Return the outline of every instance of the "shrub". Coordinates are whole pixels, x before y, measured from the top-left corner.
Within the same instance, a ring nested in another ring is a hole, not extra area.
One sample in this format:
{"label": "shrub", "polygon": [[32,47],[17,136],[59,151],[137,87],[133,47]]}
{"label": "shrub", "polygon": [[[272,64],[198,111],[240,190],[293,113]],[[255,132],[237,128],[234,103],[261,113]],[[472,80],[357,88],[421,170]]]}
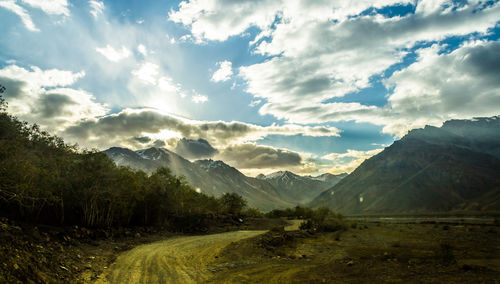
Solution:
{"label": "shrub", "polygon": [[242,212],[242,215],[247,216],[245,217],[249,217],[260,218],[264,216],[264,215],[261,211],[255,208],[248,208]]}
{"label": "shrub", "polygon": [[299,229],[302,230],[311,230],[313,229],[313,225],[311,220],[307,220],[303,222],[299,225]]}
{"label": "shrub", "polygon": [[320,208],[312,211],[311,218],[304,222],[300,224],[299,229],[304,230],[310,230],[322,232],[333,232],[345,229],[346,227],[345,223],[342,216],[338,214],[332,213],[329,209],[325,208]]}
{"label": "shrub", "polygon": [[453,254],[453,250],[452,246],[449,243],[445,242],[441,242],[439,246],[439,248],[438,253],[439,253],[438,257],[441,258],[442,262],[445,264],[450,264],[457,263]]}

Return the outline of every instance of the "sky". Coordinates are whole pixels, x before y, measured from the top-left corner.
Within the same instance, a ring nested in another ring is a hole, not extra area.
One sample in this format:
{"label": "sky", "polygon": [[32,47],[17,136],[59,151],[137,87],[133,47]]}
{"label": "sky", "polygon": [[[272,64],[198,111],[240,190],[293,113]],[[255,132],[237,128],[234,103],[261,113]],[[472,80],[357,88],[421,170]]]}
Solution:
{"label": "sky", "polygon": [[2,95],[9,104],[9,112],[83,148],[104,150],[115,145],[136,150],[151,147],[165,147],[191,160],[210,158],[223,161],[252,176],[279,170],[288,170],[305,175],[351,172],[364,160],[378,153],[411,130],[429,125],[439,126],[446,120],[500,115],[500,1],[458,0],[379,0],[335,1],[315,0],[200,0],[168,1],[0,0],[0,83],[6,90]]}

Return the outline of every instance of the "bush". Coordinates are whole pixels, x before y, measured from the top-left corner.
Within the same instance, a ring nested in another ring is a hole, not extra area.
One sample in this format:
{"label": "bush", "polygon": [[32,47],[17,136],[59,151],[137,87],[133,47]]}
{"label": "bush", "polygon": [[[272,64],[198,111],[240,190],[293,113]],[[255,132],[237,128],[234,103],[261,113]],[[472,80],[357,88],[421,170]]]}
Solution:
{"label": "bush", "polygon": [[322,232],[333,232],[346,229],[346,226],[342,216],[338,214],[332,213],[329,209],[325,208],[319,208],[312,211],[311,218],[306,221],[301,223],[299,227],[300,230],[310,230]]}
{"label": "bush", "polygon": [[219,199],[222,210],[224,213],[228,213],[232,215],[236,215],[240,214],[244,207],[246,207],[247,201],[239,195],[235,193],[226,193]]}
{"label": "bush", "polygon": [[329,219],[325,219],[322,224],[319,224],[317,228],[318,231],[329,232],[334,232],[342,230],[344,230],[346,227],[343,221],[337,218],[327,218]]}
{"label": "bush", "polygon": [[438,253],[439,253],[438,257],[441,258],[442,262],[445,264],[451,264],[456,263],[456,261],[453,253],[453,249],[451,245],[449,243],[445,242],[441,242],[439,245],[439,248]]}
{"label": "bush", "polygon": [[243,215],[247,217],[262,218],[264,215],[261,211],[255,208],[248,208],[242,212],[242,216]]}
{"label": "bush", "polygon": [[302,230],[312,230],[313,228],[313,224],[311,220],[307,220],[303,222],[299,225],[299,229]]}

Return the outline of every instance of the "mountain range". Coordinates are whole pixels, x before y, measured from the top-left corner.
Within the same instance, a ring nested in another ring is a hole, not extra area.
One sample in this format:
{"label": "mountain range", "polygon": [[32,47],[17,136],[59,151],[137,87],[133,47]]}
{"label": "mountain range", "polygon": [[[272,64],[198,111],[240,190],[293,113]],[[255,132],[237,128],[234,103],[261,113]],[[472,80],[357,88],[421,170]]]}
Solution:
{"label": "mountain range", "polygon": [[278,193],[281,199],[286,201],[304,204],[311,201],[321,193],[330,187],[338,183],[343,177],[347,176],[347,174],[333,175],[328,173],[316,177],[308,176],[300,176],[288,171],[279,171],[266,176],[261,174],[257,178],[268,182],[275,187],[279,189]]}
{"label": "mountain range", "polygon": [[308,205],[315,207],[325,206],[344,214],[440,212],[454,210],[500,210],[500,116],[487,118],[477,118],[470,120],[449,120],[440,127],[427,126],[422,129],[413,130],[378,154],[365,161],[354,171],[331,188],[323,192]]}
{"label": "mountain range", "polygon": [[192,162],[173,152],[163,148],[151,148],[134,151],[125,148],[113,147],[104,151],[116,164],[142,170],[149,173],[160,167],[168,167],[176,176],[182,176],[193,188],[206,194],[218,197],[225,193],[238,193],[248,201],[248,205],[265,211],[296,206],[310,201],[321,192],[331,187],[343,178],[346,174],[337,175],[325,174],[317,177],[307,176],[300,176],[287,171],[277,172],[266,176],[261,174],[256,178],[246,176],[235,168],[228,165],[221,161],[205,160],[200,160]]}

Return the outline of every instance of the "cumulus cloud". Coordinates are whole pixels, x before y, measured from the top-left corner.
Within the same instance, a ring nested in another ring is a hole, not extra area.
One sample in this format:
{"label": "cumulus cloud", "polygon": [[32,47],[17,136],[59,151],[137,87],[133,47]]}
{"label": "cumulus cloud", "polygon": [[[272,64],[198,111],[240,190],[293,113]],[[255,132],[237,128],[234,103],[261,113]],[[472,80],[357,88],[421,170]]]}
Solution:
{"label": "cumulus cloud", "polygon": [[262,173],[267,174],[281,170],[288,170],[301,175],[305,175],[313,173],[319,173],[320,169],[317,163],[310,161],[309,154],[300,153],[284,149],[261,145],[254,143],[243,143],[226,147],[219,149],[219,153],[213,159],[220,159],[233,166],[237,167],[240,171],[249,176],[255,176]]}
{"label": "cumulus cloud", "polygon": [[204,103],[208,101],[208,97],[204,95],[198,94],[194,94],[191,98],[192,101],[197,104],[200,103]]}
{"label": "cumulus cloud", "polygon": [[348,173],[352,172],[355,169],[364,161],[369,158],[381,152],[383,148],[378,149],[363,151],[349,149],[344,153],[333,153],[323,156],[322,159],[327,160],[331,163],[326,164],[324,170],[333,174]]}
{"label": "cumulus cloud", "polygon": [[217,153],[218,153],[217,149],[213,148],[208,141],[200,138],[196,140],[183,138],[178,141],[174,151],[178,154],[187,159],[193,160],[200,159],[209,158],[213,157]]}
{"label": "cumulus cloud", "polygon": [[[392,1],[388,0],[374,1],[243,1],[233,2],[215,0],[211,1],[183,1],[177,10],[170,13],[170,19],[190,28],[192,35],[200,42],[211,40],[226,40],[229,36],[243,35],[248,28],[257,27],[260,31],[251,43],[254,52],[273,57],[263,62],[239,68],[238,75],[246,81],[246,91],[264,102],[259,109],[259,113],[294,123],[318,123],[353,120],[359,122],[368,122],[384,126],[385,132],[400,135],[409,128],[420,124],[442,122],[445,117],[432,114],[426,120],[423,115],[414,121],[412,116],[405,117],[405,113],[400,113],[394,98],[384,107],[369,105],[358,102],[335,102],[336,99],[371,86],[371,79],[375,76],[383,76],[385,71],[399,63],[422,42],[436,42],[454,36],[484,35],[499,22],[500,2],[485,4],[480,1]],[[398,4],[415,6],[415,12],[402,16],[385,16],[381,14],[361,12]],[[416,122],[407,126],[408,121]],[[430,71],[428,76],[435,76]]]}
{"label": "cumulus cloud", "polygon": [[141,80],[152,85],[156,85],[157,81],[157,78],[159,74],[159,66],[156,64],[149,62],[145,62],[137,69],[132,71],[132,74]]}
{"label": "cumulus cloud", "polygon": [[122,46],[120,50],[116,49],[110,45],[109,44],[105,46],[107,47],[100,48],[96,48],[96,51],[101,54],[105,57],[110,61],[115,62],[121,61],[123,59],[128,58],[131,54],[130,50],[129,50],[123,46]]}
{"label": "cumulus cloud", "polygon": [[132,144],[127,144],[130,138],[161,133],[166,130],[168,135],[165,139],[173,137],[172,132],[177,133],[177,136],[192,139],[204,139],[218,149],[233,144],[239,144],[251,141],[257,141],[268,135],[296,135],[301,134],[305,136],[338,136],[340,131],[333,127],[316,127],[293,125],[285,125],[281,126],[273,125],[267,127],[239,122],[205,121],[188,120],[146,109],[138,110],[126,109],[116,114],[111,114],[96,118],[92,118],[81,121],[63,131],[63,136],[88,147],[106,148],[112,146],[136,147]]}
{"label": "cumulus cloud", "polygon": [[14,13],[19,16],[22,22],[28,30],[33,31],[39,31],[39,30],[35,25],[32,20],[31,17],[24,8],[16,4],[15,1],[11,1],[5,0],[7,1],[0,1],[0,7],[2,7]]}
{"label": "cumulus cloud", "polygon": [[245,169],[286,168],[296,166],[300,166],[303,162],[302,157],[298,153],[282,149],[278,149],[271,147],[247,143],[227,147],[221,150],[220,154],[216,157],[238,168]]}
{"label": "cumulus cloud", "polygon": [[200,41],[205,39],[214,40],[225,40],[230,36],[237,35],[243,32],[252,25],[256,25],[264,29],[274,20],[276,11],[281,4],[279,1],[261,0],[257,1],[240,1],[236,2],[230,1],[211,1],[195,0],[193,1],[184,1],[179,4],[179,10],[169,12],[169,19],[173,21],[190,27],[192,34]]}
{"label": "cumulus cloud", "polygon": [[261,38],[268,35],[271,27],[277,18],[287,22],[294,21],[294,25],[300,25],[301,18],[305,20],[312,18],[320,20],[343,20],[352,15],[356,15],[371,7],[381,7],[393,4],[413,3],[411,0],[385,0],[371,1],[367,0],[353,1],[330,1],[326,0],[314,1],[265,0],[228,1],[222,0],[207,1],[199,0],[181,1],[178,11],[172,11],[168,14],[170,20],[187,26],[200,43],[206,40],[214,40],[223,41],[232,36],[240,35],[253,26],[258,27],[262,33],[256,37]]}
{"label": "cumulus cloud", "polygon": [[142,44],[139,44],[137,48],[137,51],[143,55],[143,56],[147,56],[148,52],[146,46]]}
{"label": "cumulus cloud", "polygon": [[262,103],[262,100],[254,100],[250,102],[249,106],[251,107],[255,107]]}
{"label": "cumulus cloud", "polygon": [[96,20],[100,14],[102,14],[105,7],[103,2],[101,1],[91,0],[87,3],[89,3],[90,9],[90,13]]}
{"label": "cumulus cloud", "polygon": [[229,61],[222,61],[215,64],[220,68],[215,72],[214,72],[211,79],[213,82],[217,82],[226,81],[230,79],[233,74],[232,67],[232,63]]}
{"label": "cumulus cloud", "polygon": [[407,48],[415,45],[417,42],[439,40],[452,35],[464,35],[475,32],[485,33],[489,27],[493,27],[498,20],[497,16],[500,11],[500,4],[475,14],[473,6],[453,13],[442,14],[432,13],[425,17],[420,15],[388,19],[377,16],[362,16],[336,23],[312,21],[300,26],[291,26],[288,22],[281,24],[271,33],[272,38],[269,42],[263,41],[257,47],[257,51],[264,54],[283,55],[262,63],[240,68],[240,74],[247,82],[247,91],[257,97],[268,100],[260,109],[260,114],[270,114],[293,122],[314,123],[343,120],[372,121],[383,125],[384,110],[358,103],[325,103],[326,100],[343,96],[370,86],[370,77],[380,74],[391,66],[400,62],[407,53]]}
{"label": "cumulus cloud", "polygon": [[152,139],[150,137],[144,136],[142,137],[133,137],[132,139],[142,144],[145,144],[151,142]]}
{"label": "cumulus cloud", "polygon": [[384,129],[385,132],[404,134],[407,130],[424,126],[428,124],[439,126],[445,120],[456,118],[471,118],[475,116],[492,116],[497,115],[500,108],[500,82],[498,78],[500,71],[500,42],[475,41],[468,43],[448,54],[442,52],[444,46],[436,45],[420,50],[417,61],[406,69],[396,72],[385,81],[388,87],[394,88],[394,92],[389,98],[390,107],[403,117],[399,120],[389,121]]}
{"label": "cumulus cloud", "polygon": [[14,113],[22,119],[38,124],[47,129],[56,132],[60,131],[69,125],[83,119],[92,118],[103,115],[108,111],[106,106],[95,102],[93,95],[85,91],[67,88],[86,74],[84,72],[72,73],[74,72],[54,69],[48,70],[43,70],[34,66],[29,70],[15,65],[11,65],[0,69],[0,84],[6,86],[7,90],[4,95],[9,103],[9,111]]}
{"label": "cumulus cloud", "polygon": [[59,15],[69,16],[70,12],[68,8],[68,4],[67,0],[20,0],[24,3],[27,4],[32,7],[40,9],[43,11],[48,14]]}

